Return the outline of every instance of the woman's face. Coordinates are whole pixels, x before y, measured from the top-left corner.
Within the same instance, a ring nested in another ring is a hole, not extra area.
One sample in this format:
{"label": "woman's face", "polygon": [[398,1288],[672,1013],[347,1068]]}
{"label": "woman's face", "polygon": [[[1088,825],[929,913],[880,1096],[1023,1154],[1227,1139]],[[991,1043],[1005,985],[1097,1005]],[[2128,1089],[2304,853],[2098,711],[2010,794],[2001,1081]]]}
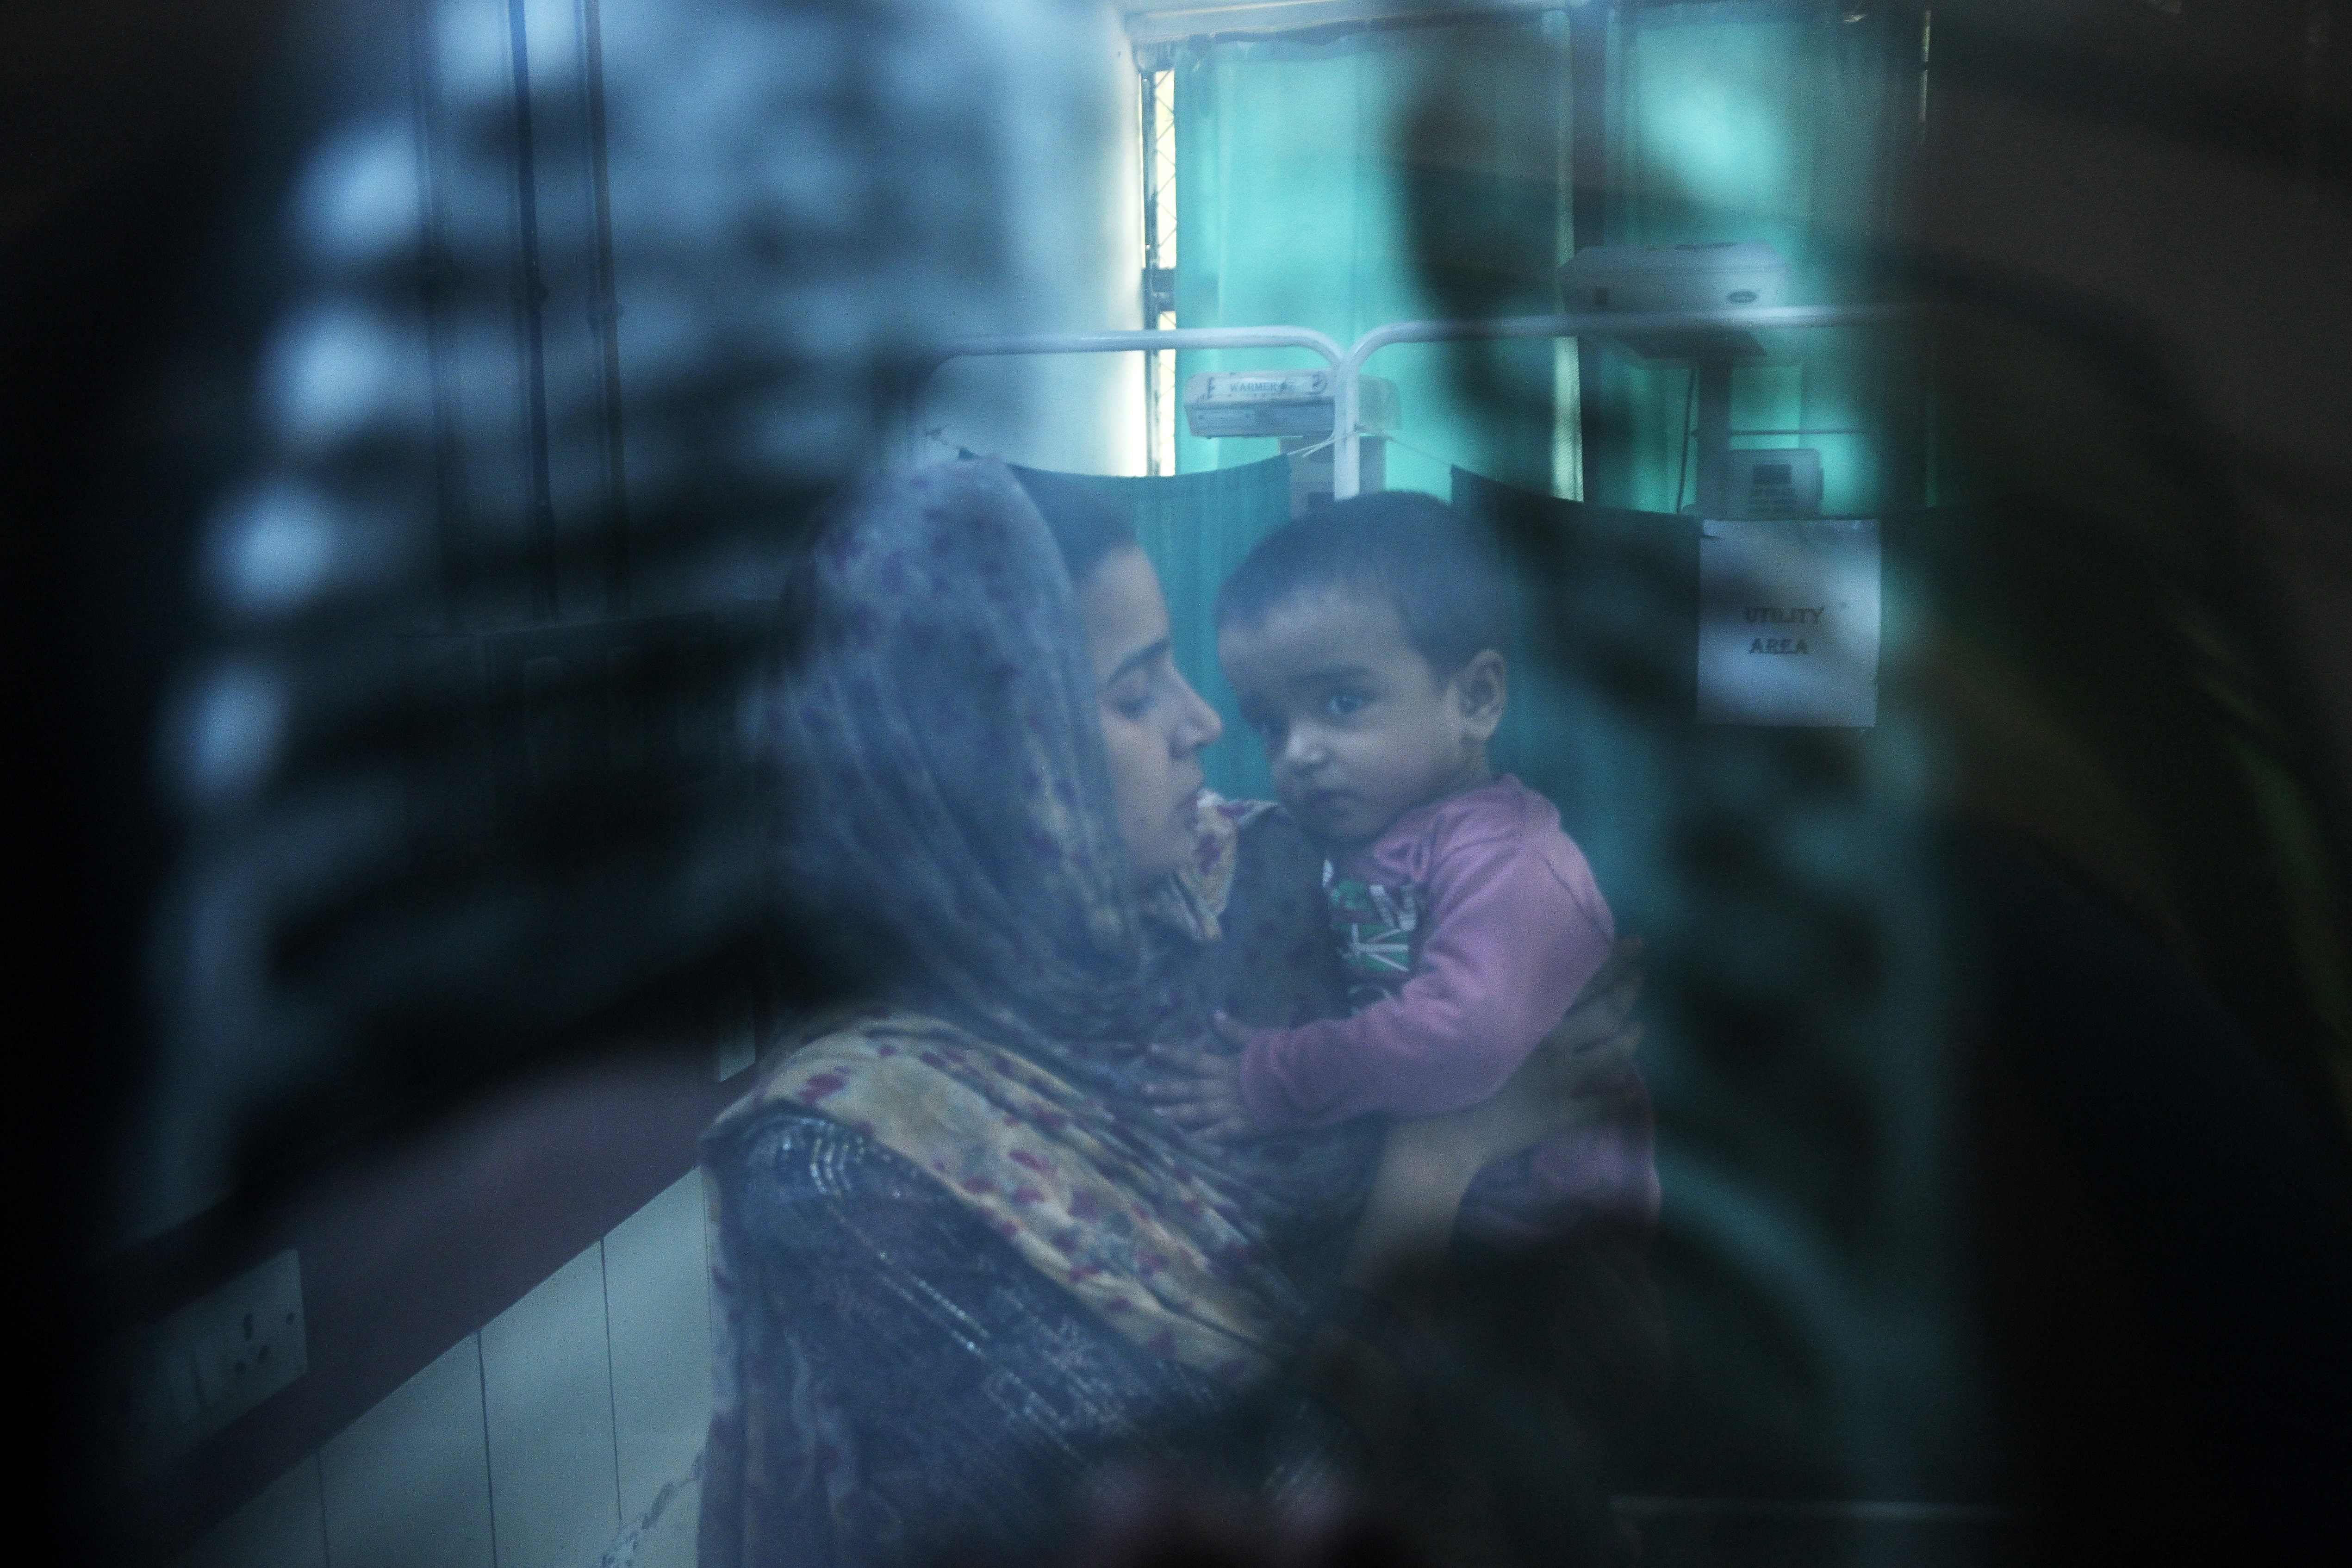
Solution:
{"label": "woman's face", "polygon": [[1076,593],[1098,697],[1098,708],[1121,835],[1139,880],[1148,883],[1181,867],[1193,847],[1195,801],[1204,782],[1198,753],[1221,734],[1222,721],[1184,679],[1171,661],[1169,616],[1154,570],[1142,551],[1131,546],[1111,552],[1094,567]]}

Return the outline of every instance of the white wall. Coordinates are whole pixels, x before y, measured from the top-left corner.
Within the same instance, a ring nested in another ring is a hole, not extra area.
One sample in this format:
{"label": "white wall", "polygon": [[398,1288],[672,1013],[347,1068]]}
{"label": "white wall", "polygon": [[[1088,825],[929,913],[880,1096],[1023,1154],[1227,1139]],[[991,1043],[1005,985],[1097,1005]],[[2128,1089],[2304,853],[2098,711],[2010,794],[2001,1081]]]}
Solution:
{"label": "white wall", "polygon": [[[1140,152],[1138,77],[1118,10],[1104,0],[1084,0],[1067,53],[1093,91],[1067,112],[1035,114],[1021,187],[1002,193],[1026,241],[1023,279],[995,331],[1034,332],[1131,329],[1140,326]],[[915,413],[915,452],[921,461],[945,458],[956,445],[1026,465],[1079,472],[1140,475],[1144,466],[1142,357],[1130,353],[964,360],[942,367]],[[936,427],[946,446],[921,435]]]}
{"label": "white wall", "polygon": [[691,1568],[700,1490],[693,1468],[707,1433],[712,1380],[706,1209],[700,1171],[691,1172],[475,1333],[471,1333],[233,1514],[182,1559],[178,1568]]}

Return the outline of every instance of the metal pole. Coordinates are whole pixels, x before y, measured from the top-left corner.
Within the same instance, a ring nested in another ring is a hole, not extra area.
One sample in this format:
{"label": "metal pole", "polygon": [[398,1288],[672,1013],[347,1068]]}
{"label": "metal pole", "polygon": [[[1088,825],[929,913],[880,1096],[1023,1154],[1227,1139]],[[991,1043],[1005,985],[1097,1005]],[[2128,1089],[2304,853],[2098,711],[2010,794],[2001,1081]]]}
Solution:
{"label": "metal pole", "polygon": [[1309,349],[1337,369],[1346,355],[1334,340],[1311,329],[1284,326],[1264,327],[1192,328],[966,338],[936,345],[916,376],[918,388],[940,364],[960,357],[1226,348],[1286,347]]}
{"label": "metal pole", "polygon": [[1360,363],[1350,364],[1343,363],[1334,377],[1334,436],[1333,500],[1350,499],[1359,493],[1360,483]]}
{"label": "metal pole", "polygon": [[584,47],[583,101],[588,138],[595,236],[595,296],[588,314],[600,348],[604,476],[607,615],[619,616],[630,610],[633,590],[633,568],[625,473],[621,364],[617,329],[619,314],[610,195],[608,141],[601,34],[601,0],[583,0],[578,25]]}
{"label": "metal pole", "polygon": [[1717,518],[1725,510],[1733,360],[1718,356],[1695,360],[1691,370],[1696,379],[1695,393],[1697,463],[1696,505],[1701,518]]}
{"label": "metal pole", "polygon": [[[1158,82],[1157,62],[1138,52],[1142,209],[1141,263],[1139,277],[1139,325],[1146,330],[1158,330],[1160,323],[1156,283],[1160,254],[1160,237],[1156,144]],[[1160,416],[1158,350],[1146,350],[1142,370],[1145,414],[1145,472],[1150,476],[1159,472],[1156,440]]]}
{"label": "metal pole", "polygon": [[518,310],[525,354],[525,390],[530,496],[529,531],[534,616],[540,620],[553,620],[560,609],[557,531],[551,500],[545,365],[543,309],[548,295],[541,263],[538,225],[534,135],[524,0],[509,0],[519,243]]}
{"label": "metal pole", "polygon": [[444,631],[461,631],[466,619],[464,558],[470,531],[465,511],[461,447],[457,429],[456,397],[446,341],[451,269],[446,241],[443,191],[441,91],[428,0],[410,0],[411,48],[416,112],[416,164],[420,187],[420,262],[417,289],[430,389],[436,506],[436,527]]}
{"label": "metal pole", "polygon": [[1471,321],[1443,320],[1395,322],[1367,331],[1348,352],[1347,358],[1360,365],[1372,353],[1395,342],[1586,336],[1643,336],[1706,331],[1764,331],[1884,324],[1906,320],[1916,309],[1905,303],[1837,306],[1736,307],[1672,311],[1600,311]]}

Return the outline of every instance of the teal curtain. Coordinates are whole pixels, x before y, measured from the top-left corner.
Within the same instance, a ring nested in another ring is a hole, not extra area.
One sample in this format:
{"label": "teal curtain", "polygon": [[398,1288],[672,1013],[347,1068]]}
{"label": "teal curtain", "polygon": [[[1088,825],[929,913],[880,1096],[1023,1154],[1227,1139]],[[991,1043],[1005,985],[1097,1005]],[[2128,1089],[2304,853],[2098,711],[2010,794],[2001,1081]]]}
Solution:
{"label": "teal curtain", "polygon": [[[1567,30],[1556,13],[1474,23],[1370,30],[1329,38],[1195,38],[1181,47],[1176,62],[1177,318],[1179,326],[1306,325],[1349,344],[1366,330],[1392,321],[1448,315],[1463,283],[1495,313],[1543,312],[1556,307],[1554,275],[1563,245]],[[1453,462],[1549,491],[1554,465],[1554,344],[1511,344],[1505,358],[1538,395],[1500,411],[1464,397],[1443,345],[1399,345],[1375,356],[1367,372],[1399,384],[1403,446],[1389,450],[1387,487],[1444,493]],[[1254,461],[1276,452],[1273,440],[1194,439],[1178,419],[1177,459],[1181,472]],[[1320,364],[1301,350],[1181,353],[1178,374]]]}
{"label": "teal curtain", "polygon": [[[1490,753],[1496,771],[1509,772],[1557,804],[1627,931],[1643,925],[1643,899],[1661,879],[1642,874],[1638,844],[1654,829],[1654,814],[1670,796],[1648,746],[1615,743],[1626,721],[1596,689],[1596,676],[1619,679],[1629,667],[1647,671],[1642,721],[1685,731],[1695,703],[1699,524],[1693,519],[1609,509],[1499,484],[1458,468],[1452,476],[1451,502],[1495,537],[1515,566],[1509,700]],[[1596,650],[1607,650],[1617,668],[1595,671]]]}
{"label": "teal curtain", "polygon": [[1072,476],[1093,487],[1130,520],[1158,574],[1170,611],[1174,659],[1179,668],[1225,721],[1225,734],[1202,756],[1209,785],[1232,798],[1270,798],[1271,784],[1261,749],[1239,719],[1237,702],[1216,660],[1214,609],[1217,589],[1259,539],[1288,520],[1288,464],[1277,456],[1274,460],[1163,478]]}
{"label": "teal curtain", "polygon": [[[1897,10],[1736,0],[1725,3],[1650,6],[1612,13],[1606,237],[1610,243],[1651,246],[1734,240],[1764,240],[1790,263],[1786,303],[1846,303],[1875,290],[1874,241],[1886,227],[1918,126],[1917,20]],[[1733,430],[1822,430],[1822,435],[1735,437],[1736,447],[1813,446],[1823,455],[1825,512],[1853,515],[1918,505],[1897,342],[1880,328],[1771,334],[1765,360],[1733,374]],[[1669,513],[1696,497],[1695,454],[1684,454],[1691,373],[1681,363],[1634,361],[1615,349],[1593,350],[1590,426],[1609,435],[1587,443],[1585,498],[1612,505]]]}

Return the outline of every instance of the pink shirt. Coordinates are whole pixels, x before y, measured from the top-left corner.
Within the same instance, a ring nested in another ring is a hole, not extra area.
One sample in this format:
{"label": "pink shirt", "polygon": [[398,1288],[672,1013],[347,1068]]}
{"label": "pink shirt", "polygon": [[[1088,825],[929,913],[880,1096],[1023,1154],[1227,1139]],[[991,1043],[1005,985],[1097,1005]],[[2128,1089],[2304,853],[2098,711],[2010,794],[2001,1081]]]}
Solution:
{"label": "pink shirt", "polygon": [[1324,1126],[1369,1112],[1407,1117],[1436,1114],[1477,1103],[1495,1092],[1555,1025],[1606,958],[1614,939],[1613,921],[1581,853],[1562,829],[1554,805],[1508,776],[1407,813],[1373,844],[1336,868],[1342,878],[1389,887],[1416,883],[1423,889],[1419,952],[1400,988],[1349,1017],[1255,1033],[1240,1059],[1240,1092],[1244,1110],[1260,1131]]}

